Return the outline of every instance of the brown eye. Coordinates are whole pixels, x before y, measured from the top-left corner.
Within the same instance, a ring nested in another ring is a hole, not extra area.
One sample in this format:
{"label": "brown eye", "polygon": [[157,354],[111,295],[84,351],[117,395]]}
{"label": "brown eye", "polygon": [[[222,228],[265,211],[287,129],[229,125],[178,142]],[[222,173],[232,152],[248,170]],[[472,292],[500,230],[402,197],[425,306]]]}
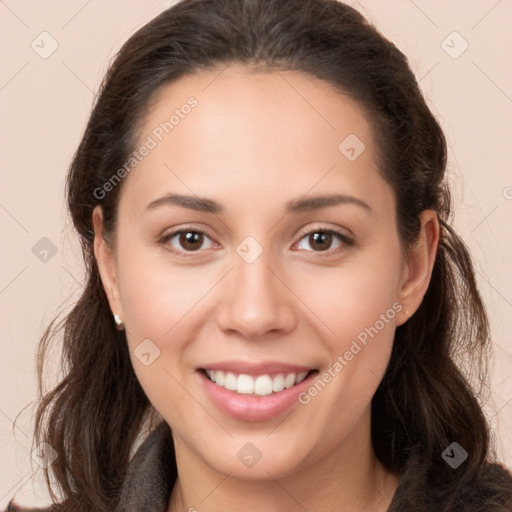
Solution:
{"label": "brown eye", "polygon": [[[355,244],[350,238],[334,230],[321,229],[317,229],[304,234],[299,242],[299,246],[305,240],[309,245],[309,252],[324,252],[338,248],[344,249]],[[339,241],[338,245],[334,247],[331,246],[337,238]],[[298,247],[301,249],[304,247]]]}
{"label": "brown eye", "polygon": [[309,235],[308,240],[312,248],[318,248],[318,250],[323,251],[328,249],[332,242],[332,234],[328,232],[322,232],[317,232]]}
{"label": "brown eye", "polygon": [[186,250],[190,250],[194,251],[201,247],[203,240],[204,234],[197,232],[187,231],[180,234],[178,239],[181,246]]}
{"label": "brown eye", "polygon": [[192,229],[183,229],[176,231],[164,236],[161,242],[167,249],[174,253],[181,255],[188,256],[188,253],[198,252],[203,246],[205,239],[210,239],[206,233],[199,229],[196,228]]}

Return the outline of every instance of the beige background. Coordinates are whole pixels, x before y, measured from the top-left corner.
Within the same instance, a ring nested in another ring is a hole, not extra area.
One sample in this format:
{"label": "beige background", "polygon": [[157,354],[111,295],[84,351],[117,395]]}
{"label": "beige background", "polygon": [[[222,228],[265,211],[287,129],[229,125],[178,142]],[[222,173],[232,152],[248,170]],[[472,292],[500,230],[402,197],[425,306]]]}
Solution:
{"label": "beige background", "polygon": [[[64,300],[68,308],[81,289],[82,273],[81,253],[68,220],[63,199],[64,176],[88,118],[95,92],[111,58],[130,34],[174,2],[150,1],[24,1],[0,0],[1,65],[0,70],[1,154],[0,222],[2,233],[2,263],[0,268],[1,354],[0,436],[1,440],[0,507],[16,492],[21,503],[41,504],[47,501],[38,464],[31,460],[33,406],[36,399],[35,354],[39,337]],[[511,125],[512,103],[511,32],[512,4],[509,0],[455,0],[445,1],[407,0],[350,2],[374,22],[408,56],[422,88],[446,132],[450,150],[449,166],[456,205],[455,225],[473,253],[481,292],[489,309],[494,342],[495,366],[492,382],[493,405],[485,409],[495,429],[500,458],[512,468],[512,340],[510,336],[512,311],[512,226]],[[45,236],[55,245],[58,252],[43,263],[31,249]],[[44,59],[38,53],[51,50],[52,38],[59,44],[55,52]],[[464,40],[470,45],[464,53],[453,59],[465,46]]]}

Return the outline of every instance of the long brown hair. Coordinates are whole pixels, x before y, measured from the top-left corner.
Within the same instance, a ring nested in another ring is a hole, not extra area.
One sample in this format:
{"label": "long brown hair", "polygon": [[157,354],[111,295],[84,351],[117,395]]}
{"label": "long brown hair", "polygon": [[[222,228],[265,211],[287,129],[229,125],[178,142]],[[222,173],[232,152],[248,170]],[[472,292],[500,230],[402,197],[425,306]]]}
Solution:
{"label": "long brown hair", "polygon": [[[374,124],[382,174],[395,192],[397,202],[396,221],[404,249],[418,238],[420,211],[436,209],[441,227],[440,243],[428,291],[415,315],[396,329],[391,361],[372,402],[372,440],[375,453],[386,467],[401,472],[412,447],[419,444],[432,464],[428,477],[431,485],[456,479],[462,483],[477,477],[489,454],[489,429],[479,403],[479,393],[486,390],[489,333],[488,320],[476,283],[471,258],[463,241],[450,226],[451,200],[445,177],[447,149],[443,132],[426,104],[405,56],[354,9],[335,0],[185,0],[166,10],[130,37],[116,57],[105,76],[84,134],[68,171],[66,194],[72,220],[80,238],[87,275],[86,289],[70,313],[57,325],[54,320],[40,339],[38,373],[41,398],[36,417],[36,443],[47,441],[60,455],[45,473],[50,490],[50,472],[55,479],[69,510],[114,511],[132,451],[146,424],[148,432],[159,420],[143,391],[132,368],[124,332],[117,332],[94,258],[92,212],[96,205],[102,205],[106,235],[114,234],[121,182],[105,195],[97,192],[122,167],[135,147],[137,133],[151,98],[161,87],[189,74],[238,62],[260,70],[298,70],[325,81],[360,102]],[[65,376],[53,390],[43,394],[43,372],[51,342],[62,329]],[[451,470],[440,455],[453,440],[470,451],[470,457],[458,471]]]}

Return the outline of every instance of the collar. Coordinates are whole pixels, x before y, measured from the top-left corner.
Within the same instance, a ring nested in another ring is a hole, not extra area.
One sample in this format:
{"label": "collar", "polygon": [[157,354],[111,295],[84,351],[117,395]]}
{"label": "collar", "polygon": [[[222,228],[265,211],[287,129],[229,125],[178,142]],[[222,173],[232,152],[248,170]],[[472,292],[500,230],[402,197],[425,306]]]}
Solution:
{"label": "collar", "polygon": [[175,461],[174,448],[170,428],[164,421],[151,433],[139,447],[129,464],[121,491],[120,500],[116,512],[167,512],[168,505],[172,489],[177,478],[177,470]]}
{"label": "collar", "polygon": [[[426,456],[419,445],[415,445],[410,451],[405,469],[401,475],[397,489],[387,512],[441,512],[512,512],[512,474],[502,465],[495,463],[486,463],[476,480],[458,486],[449,476],[440,484],[428,484],[429,476],[432,472],[432,457]],[[175,460],[174,447],[170,427],[163,421],[142,443],[131,460],[120,493],[119,504],[115,512],[166,512],[172,490],[178,475]],[[48,508],[29,508],[19,507],[12,499],[5,511],[10,512],[52,512],[76,510],[74,506],[63,506],[55,505]]]}
{"label": "collar", "polygon": [[[412,510],[419,512],[492,512],[512,512],[512,474],[504,467],[499,464],[489,463],[485,465],[476,481],[468,482],[463,485],[454,485],[448,477],[444,484],[427,484],[432,465],[432,458],[425,455],[419,443],[410,450],[405,470],[401,474],[398,486],[387,512],[408,512]],[[129,463],[128,470],[121,491],[121,498],[116,512],[167,512],[171,492],[177,477],[174,449],[170,427],[164,421],[144,440]]]}

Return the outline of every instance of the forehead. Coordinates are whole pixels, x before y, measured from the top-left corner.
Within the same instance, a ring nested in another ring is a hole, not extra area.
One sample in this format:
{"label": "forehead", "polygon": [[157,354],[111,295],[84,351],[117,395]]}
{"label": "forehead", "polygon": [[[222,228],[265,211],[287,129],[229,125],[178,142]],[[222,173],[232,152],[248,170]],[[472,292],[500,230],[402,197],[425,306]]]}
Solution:
{"label": "forehead", "polygon": [[124,188],[139,209],[156,195],[177,190],[202,196],[212,196],[213,192],[234,202],[261,199],[252,203],[257,212],[263,197],[286,200],[283,192],[290,190],[290,197],[303,195],[317,183],[322,192],[334,188],[344,188],[338,192],[377,194],[385,184],[379,174],[370,120],[360,105],[328,84],[302,72],[284,71],[255,72],[240,65],[232,64],[223,68],[199,72],[162,87],[153,97],[140,128],[136,147],[140,148],[151,141],[151,150],[137,163]]}
{"label": "forehead", "polygon": [[[193,124],[198,137],[214,129],[220,136],[235,135],[260,134],[247,142],[253,144],[260,140],[264,141],[264,136],[281,135],[273,142],[290,143],[298,149],[302,138],[313,140],[327,138],[327,143],[332,142],[337,150],[336,142],[350,133],[357,133],[371,145],[373,141],[369,139],[370,123],[360,104],[326,82],[299,71],[285,71],[274,69],[264,72],[251,69],[239,64],[231,64],[224,68],[200,71],[160,88],[152,97],[143,122],[143,133],[151,133],[162,121],[169,120],[173,113],[185,105],[190,98],[194,98],[198,104],[187,124]],[[183,127],[174,134],[176,143]]]}

